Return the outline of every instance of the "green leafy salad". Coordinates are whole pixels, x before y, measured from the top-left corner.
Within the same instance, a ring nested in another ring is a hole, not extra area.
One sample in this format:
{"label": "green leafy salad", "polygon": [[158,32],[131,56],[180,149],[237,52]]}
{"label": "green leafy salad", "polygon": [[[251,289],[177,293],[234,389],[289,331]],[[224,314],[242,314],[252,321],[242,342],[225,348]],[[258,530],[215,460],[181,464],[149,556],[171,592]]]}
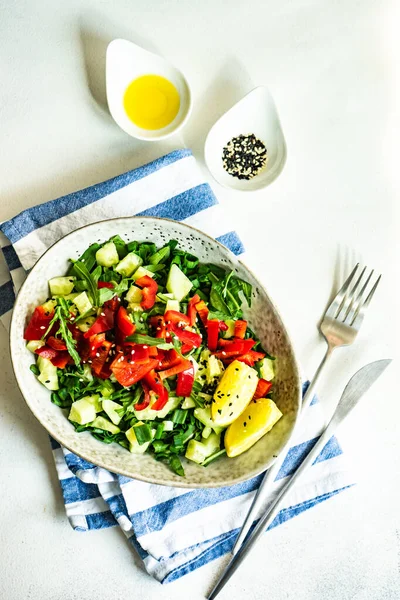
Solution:
{"label": "green leafy salad", "polygon": [[269,431],[282,415],[272,399],[274,370],[274,358],[268,355],[242,315],[242,307],[251,305],[252,289],[250,284],[219,266],[200,263],[197,257],[179,248],[177,241],[171,241],[159,249],[151,242],[126,242],[117,235],[104,243],[92,243],[78,260],[72,260],[67,274],[49,280],[49,298],[35,309],[24,332],[27,347],[37,357],[30,370],[51,393],[51,401],[62,409],[77,432],[87,431],[103,443],[116,443],[132,453],[150,452],[155,459],[165,461],[175,473],[184,476],[183,457],[203,466],[226,454],[231,458],[245,451]]}

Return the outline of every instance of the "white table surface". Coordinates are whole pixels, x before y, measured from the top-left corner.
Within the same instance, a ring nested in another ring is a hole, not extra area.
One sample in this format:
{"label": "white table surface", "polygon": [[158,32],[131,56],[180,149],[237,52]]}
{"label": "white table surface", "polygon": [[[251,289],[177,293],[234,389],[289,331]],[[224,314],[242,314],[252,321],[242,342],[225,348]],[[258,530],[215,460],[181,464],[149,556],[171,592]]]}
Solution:
{"label": "white table surface", "polygon": [[[394,356],[395,264],[395,193],[398,188],[398,158],[391,147],[395,83],[393,75],[398,53],[394,3],[370,0],[251,2],[212,0],[185,2],[174,0],[81,1],[21,0],[12,3],[0,0],[0,218],[8,218],[23,209],[127,171],[185,143],[201,161],[203,144],[208,128],[223,111],[255,85],[268,83],[276,101],[288,147],[288,161],[280,178],[267,189],[254,195],[233,193],[211,184],[233,218],[249,251],[247,261],[257,271],[283,313],[305,372],[312,373],[325,349],[316,325],[331,294],[333,281],[359,258],[385,274],[356,345],[337,353],[319,393],[327,416],[349,376],[368,361]],[[399,447],[399,396],[394,363],[342,429],[341,441],[349,460],[353,463],[359,485],[270,532],[220,598],[292,600],[386,600],[400,598]],[[82,534],[73,532],[66,520],[47,436],[26,407],[15,382],[9,359],[7,336],[1,332],[0,468],[1,478],[0,523],[0,597],[9,600],[105,600],[109,598],[202,599],[226,561],[225,557],[170,585],[160,586],[143,572],[118,529]],[[182,68],[191,83],[194,99],[193,116],[181,136],[155,145],[137,142],[118,129],[104,109],[104,56],[107,42],[121,36],[158,50]]]}

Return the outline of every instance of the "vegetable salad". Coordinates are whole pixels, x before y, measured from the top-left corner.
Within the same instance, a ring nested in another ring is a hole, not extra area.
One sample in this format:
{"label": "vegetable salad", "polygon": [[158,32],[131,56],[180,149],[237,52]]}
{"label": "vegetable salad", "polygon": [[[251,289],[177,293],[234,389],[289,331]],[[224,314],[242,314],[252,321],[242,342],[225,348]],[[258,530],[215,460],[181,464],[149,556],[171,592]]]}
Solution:
{"label": "vegetable salad", "polygon": [[249,283],[213,264],[201,264],[197,257],[180,249],[175,240],[158,249],[150,242],[125,242],[118,234],[106,242],[92,244],[78,260],[72,260],[67,275],[49,279],[49,299],[34,310],[24,332],[27,347],[37,358],[31,369],[41,383],[51,391],[51,401],[68,412],[68,418],[77,432],[88,431],[97,439],[105,443],[118,443],[132,453],[150,452],[156,459],[165,461],[175,473],[184,476],[182,457],[204,466],[226,454],[231,458],[245,451],[270,430],[282,415],[273,401],[274,358],[267,353],[243,317],[242,306],[251,305],[252,288]]}

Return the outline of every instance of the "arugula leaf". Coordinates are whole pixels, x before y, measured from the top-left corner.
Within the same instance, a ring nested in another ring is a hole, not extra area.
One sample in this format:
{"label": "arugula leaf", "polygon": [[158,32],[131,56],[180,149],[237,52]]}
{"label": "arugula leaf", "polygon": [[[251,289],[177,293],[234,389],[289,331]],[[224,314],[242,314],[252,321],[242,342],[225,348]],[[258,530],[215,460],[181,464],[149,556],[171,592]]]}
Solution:
{"label": "arugula leaf", "polygon": [[166,349],[170,349],[174,347],[172,343],[166,343],[163,338],[156,338],[143,334],[135,333],[132,335],[127,337],[125,341],[132,342],[139,344],[144,344],[150,346],[155,346],[165,350]]}
{"label": "arugula leaf", "polygon": [[73,337],[71,332],[68,327],[69,309],[68,302],[63,297],[57,299],[58,305],[56,308],[56,313],[58,314],[59,328],[58,333],[62,336],[67,347],[67,351],[73,359],[79,371],[81,371],[81,359],[76,349],[76,341]]}
{"label": "arugula leaf", "polygon": [[114,286],[113,289],[104,288],[98,289],[99,302],[99,306],[101,306],[107,301],[114,297],[116,295],[120,296],[128,289],[129,285],[129,279],[122,279],[122,281]]}
{"label": "arugula leaf", "polygon": [[82,254],[78,261],[72,261],[73,263],[68,271],[68,275],[74,275],[78,276],[75,270],[75,266],[76,262],[80,262],[84,263],[89,271],[93,268],[96,263],[96,252],[101,246],[98,242],[90,245],[88,249]]}
{"label": "arugula leaf", "polygon": [[80,261],[76,261],[74,264],[74,268],[78,278],[84,280],[87,284],[88,288],[87,288],[92,298],[94,306],[99,307],[99,297],[97,285],[97,281],[93,278],[88,269],[84,263]]}

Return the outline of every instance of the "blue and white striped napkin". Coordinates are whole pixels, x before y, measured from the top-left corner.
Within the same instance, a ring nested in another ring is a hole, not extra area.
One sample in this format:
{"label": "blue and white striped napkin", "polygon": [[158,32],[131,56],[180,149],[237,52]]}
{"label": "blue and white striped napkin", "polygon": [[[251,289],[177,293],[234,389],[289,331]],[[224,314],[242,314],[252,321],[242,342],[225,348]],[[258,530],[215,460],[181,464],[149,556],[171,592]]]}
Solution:
{"label": "blue and white striped napkin", "polygon": [[[86,531],[119,525],[130,543],[141,557],[148,572],[162,583],[171,582],[229,551],[261,479],[261,475],[243,483],[218,489],[182,489],[148,484],[110,473],[83,460],[51,440],[54,457],[69,521],[76,531]],[[227,224],[227,220],[209,186],[204,180],[189,150],[177,150],[149,164],[102,183],[26,210],[0,226],[2,232],[0,242],[7,267],[0,281],[0,319],[8,327],[15,296],[27,273],[47,248],[67,233],[85,224],[114,217],[137,215],[147,215],[172,218],[195,226],[216,238],[238,255],[243,253],[244,249],[239,237]],[[342,452],[336,438],[332,438],[303,479],[303,483],[294,489],[271,527],[278,525],[351,486],[353,482],[345,467]],[[285,481],[317,440],[323,426],[323,419],[317,402],[313,402],[304,418],[293,445],[277,476],[274,489],[268,502],[278,493]]]}

